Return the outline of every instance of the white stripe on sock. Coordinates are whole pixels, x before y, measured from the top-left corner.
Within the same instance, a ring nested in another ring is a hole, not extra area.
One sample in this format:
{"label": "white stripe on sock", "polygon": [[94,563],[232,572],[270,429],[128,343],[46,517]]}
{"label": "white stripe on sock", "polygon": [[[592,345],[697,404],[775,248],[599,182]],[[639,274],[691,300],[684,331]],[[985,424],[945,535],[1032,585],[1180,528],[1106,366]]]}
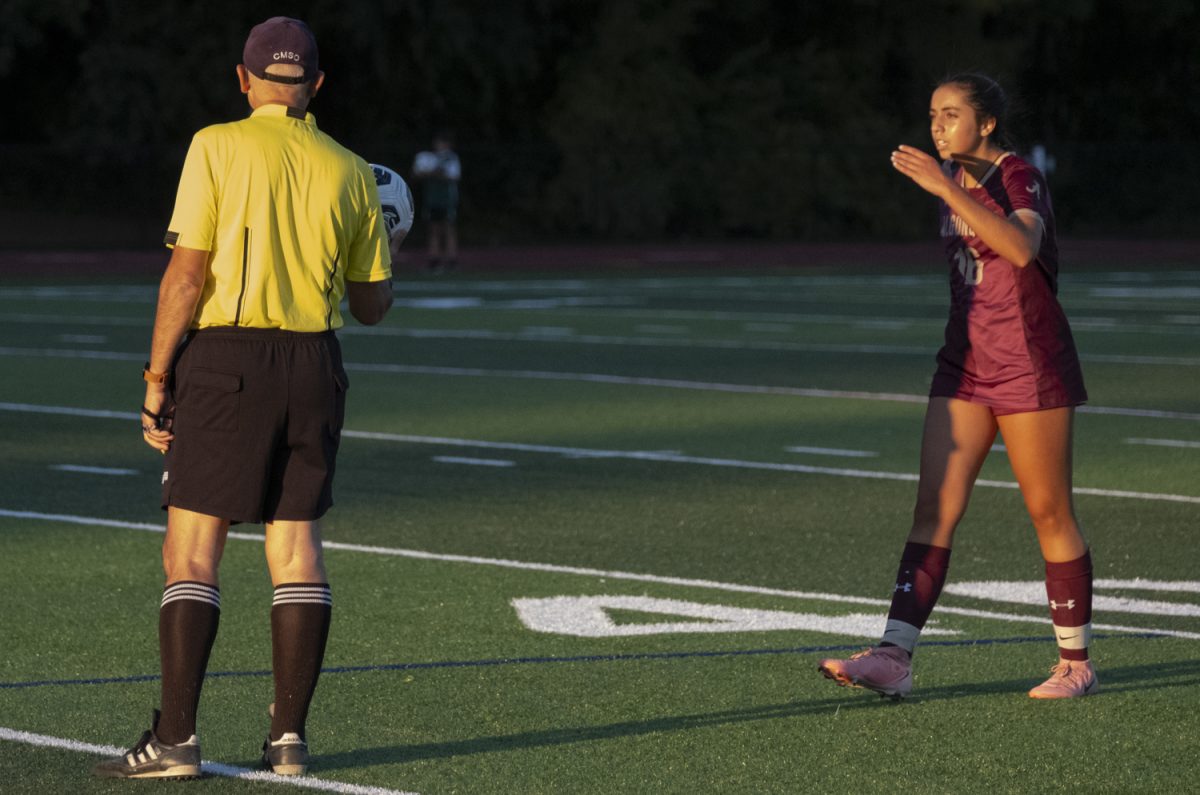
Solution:
{"label": "white stripe on sock", "polygon": [[186,582],[168,586],[164,591],[160,607],[174,601],[183,600],[192,600],[205,602],[215,607],[219,610],[221,605],[220,600],[220,594],[217,588],[199,583]]}
{"label": "white stripe on sock", "polygon": [[321,604],[332,606],[331,588],[327,585],[296,585],[277,587],[274,592],[273,605],[288,604]]}
{"label": "white stripe on sock", "polygon": [[326,597],[312,596],[288,596],[286,597],[278,597],[273,600],[273,606],[288,604],[320,604],[332,606],[332,598],[327,596]]}

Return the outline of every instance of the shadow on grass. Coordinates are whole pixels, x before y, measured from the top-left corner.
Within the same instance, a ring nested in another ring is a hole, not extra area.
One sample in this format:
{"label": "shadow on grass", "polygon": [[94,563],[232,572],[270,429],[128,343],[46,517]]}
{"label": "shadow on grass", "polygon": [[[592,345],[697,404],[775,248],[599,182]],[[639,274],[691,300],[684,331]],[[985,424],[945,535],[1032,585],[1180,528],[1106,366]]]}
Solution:
{"label": "shadow on grass", "polygon": [[[685,731],[759,721],[787,719],[855,710],[903,709],[905,704],[863,691],[814,700],[796,701],[737,709],[618,722],[603,725],[556,728],[435,743],[383,746],[314,756],[315,773],[345,768],[408,763],[419,760],[452,758],[487,753],[497,753],[667,732]],[[1101,669],[1102,693],[1192,687],[1200,683],[1200,659],[1167,663]],[[1021,679],[949,685],[919,690],[908,701],[924,703],[1002,694],[1023,696],[1038,677]]]}

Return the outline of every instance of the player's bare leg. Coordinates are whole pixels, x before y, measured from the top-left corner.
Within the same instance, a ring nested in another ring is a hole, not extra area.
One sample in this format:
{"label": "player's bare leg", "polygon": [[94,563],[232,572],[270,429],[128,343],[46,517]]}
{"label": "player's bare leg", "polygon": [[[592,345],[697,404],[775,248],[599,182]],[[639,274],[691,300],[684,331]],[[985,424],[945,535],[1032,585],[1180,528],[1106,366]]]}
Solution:
{"label": "player's bare leg", "polygon": [[996,437],[998,422],[989,407],[951,398],[931,398],[926,413],[921,452],[919,485],[909,542],[951,548],[954,533],[966,510],[975,481]]}
{"label": "player's bare leg", "polygon": [[843,686],[862,687],[896,699],[907,694],[912,687],[911,654],[945,580],[953,534],[966,509],[972,487],[996,437],[997,425],[990,408],[955,399],[932,398],[928,404],[923,435],[919,486],[912,527],[902,555],[885,632],[880,644],[845,660],[827,659],[820,662],[817,670]]}
{"label": "player's bare leg", "polygon": [[1048,680],[1029,692],[1034,698],[1067,698],[1092,694],[1098,690],[1098,682],[1088,654],[1091,630],[1092,568],[1090,553],[1075,514],[1072,495],[1072,439],[1074,408],[1063,408],[1003,416],[998,419],[1011,464],[1037,535],[1046,566],[1047,594],[1060,656]]}
{"label": "player's bare leg", "polygon": [[1088,549],[1075,515],[1072,494],[1072,444],[1074,408],[1067,407],[1055,409],[1002,416],[997,419],[1010,462],[1035,529],[1044,559],[1049,562],[1064,562],[1080,558]]}
{"label": "player's bare leg", "polygon": [[332,601],[323,560],[320,527],[317,521],[281,521],[267,523],[265,552],[275,590],[271,616],[275,700],[271,708],[271,730],[263,747],[263,763],[279,775],[298,775],[306,772],[308,756],[305,734],[305,721],[321,668],[330,623]]}

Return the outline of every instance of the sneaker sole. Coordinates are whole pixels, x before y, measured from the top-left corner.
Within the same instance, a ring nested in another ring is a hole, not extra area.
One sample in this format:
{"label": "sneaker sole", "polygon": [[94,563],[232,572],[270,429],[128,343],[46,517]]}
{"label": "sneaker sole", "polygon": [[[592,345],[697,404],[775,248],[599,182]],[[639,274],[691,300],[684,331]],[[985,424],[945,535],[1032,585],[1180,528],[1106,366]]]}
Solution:
{"label": "sneaker sole", "polygon": [[1036,693],[1031,690],[1028,694],[1030,698],[1041,700],[1058,700],[1083,697],[1096,694],[1099,690],[1098,680],[1094,680],[1082,693],[1061,695],[1059,694],[1048,694]]}
{"label": "sneaker sole", "polygon": [[907,696],[910,690],[891,689],[875,687],[861,683],[857,680],[841,672],[822,665],[818,665],[818,671],[840,686],[861,689],[866,689],[877,693],[882,697],[898,701]]}

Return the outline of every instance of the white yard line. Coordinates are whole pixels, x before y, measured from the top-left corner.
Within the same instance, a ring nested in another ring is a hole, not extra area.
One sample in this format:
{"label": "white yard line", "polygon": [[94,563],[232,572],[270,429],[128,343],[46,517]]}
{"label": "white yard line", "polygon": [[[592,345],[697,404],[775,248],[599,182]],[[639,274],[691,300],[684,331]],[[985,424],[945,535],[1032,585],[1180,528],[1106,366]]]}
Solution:
{"label": "white yard line", "polygon": [[875,451],[856,450],[835,448],[804,446],[790,446],[783,448],[788,452],[803,454],[821,455],[837,457],[862,458],[878,457],[879,453]]}
{"label": "white yard line", "polygon": [[[578,345],[603,345],[633,347],[655,347],[742,351],[752,350],[819,353],[845,353],[922,356],[934,356],[936,349],[924,346],[891,345],[887,344],[807,343],[784,340],[746,340],[711,338],[677,338],[658,336],[645,336],[578,334],[568,337],[562,337],[487,329],[431,329],[370,326],[346,326],[339,330],[341,336],[368,336],[425,339],[476,340],[506,342],[530,342]],[[1200,365],[1200,357],[1195,364]]]}
{"label": "white yard line", "polygon": [[[202,772],[206,774],[313,790],[340,793],[344,795],[417,795],[415,793],[378,787],[351,784],[305,776],[282,776],[262,770],[256,770],[202,760]],[[98,756],[115,757],[123,755],[127,749],[112,746],[87,743],[73,740],[0,727],[0,740],[40,747],[51,748]]]}
{"label": "white yard line", "polygon": [[[388,364],[358,363],[349,362],[345,366],[350,372],[364,372],[461,377],[506,378],[593,383],[743,394],[756,394],[814,398],[847,399],[912,403],[924,405],[928,400],[927,396],[912,394],[738,384],[590,373],[530,370],[504,370],[498,369]],[[1200,421],[1200,413],[1194,416]]]}
{"label": "white yard line", "polygon": [[[816,466],[790,463],[762,462],[683,455],[668,451],[638,451],[610,450],[505,442],[360,431],[345,429],[342,437],[370,440],[563,455],[567,457],[648,461],[755,470],[907,482],[918,482],[918,473],[893,472]],[[1074,494],[1140,500],[1200,504],[1200,496],[1107,489],[1075,486]],[[12,403],[0,403],[0,410],[33,412],[104,418],[134,419],[139,416],[132,412],[118,412]],[[1019,489],[1017,482],[978,479],[974,485],[988,488]]]}
{"label": "white yard line", "polygon": [[[476,340],[504,342],[550,343],[568,345],[601,345],[635,347],[656,347],[743,351],[747,350],[834,354],[858,354],[932,357],[936,352],[935,348],[919,345],[893,345],[873,343],[806,343],[783,340],[689,339],[658,336],[650,337],[587,334],[563,335],[549,335],[541,333],[499,331],[488,329],[428,329],[372,326],[345,326],[338,332],[343,336],[377,336],[419,339]],[[1098,354],[1083,354],[1079,358],[1085,362],[1181,367],[1200,367],[1200,357]],[[0,354],[57,357],[76,355],[86,359],[86,353],[100,354],[105,352],[72,351],[57,349],[29,349],[6,346],[0,349]],[[118,353],[107,356],[97,355],[89,358],[124,358],[128,355]],[[143,359],[145,354],[136,354],[135,358]]]}
{"label": "white yard line", "polygon": [[[450,377],[504,378],[611,384],[687,390],[818,398],[847,399],[924,404],[928,401],[927,395],[728,383],[557,371],[522,370],[347,362],[344,367],[351,372],[365,372],[428,375]],[[101,351],[0,347],[0,356],[26,356],[36,358],[74,358],[122,361],[144,361],[144,354]],[[1200,422],[1200,413],[1119,407],[1109,407],[1084,405],[1077,408],[1078,413],[1160,419],[1175,419]]]}
{"label": "white yard line", "polygon": [[[552,564],[356,544],[322,541],[325,549],[420,560],[478,565],[529,571],[577,575],[591,578],[645,582],[673,586],[847,604],[859,604],[886,607],[891,601],[883,599],[819,592],[799,591],[716,581]],[[157,524],[128,522],[80,516],[0,509],[0,517],[59,522],[73,524],[131,529],[159,533],[165,532],[165,527]],[[934,612],[1020,623],[1047,624],[1047,617],[1005,613],[939,605]],[[1200,640],[1200,633],[1121,625],[1093,623],[1095,629],[1137,633],[1152,633],[1175,637]],[[262,542],[266,539],[264,535],[230,531],[227,535],[230,539]]]}
{"label": "white yard line", "polygon": [[34,413],[73,416],[108,419],[140,419],[138,412],[102,410],[20,403],[0,402],[0,410],[23,413]]}
{"label": "white yard line", "polygon": [[468,465],[475,466],[500,467],[506,468],[516,466],[516,462],[509,460],[476,458],[452,456],[433,456],[432,460],[439,463]]}
{"label": "white yard line", "polygon": [[1134,438],[1126,438],[1125,443],[1135,445],[1160,446],[1166,447],[1196,449],[1200,449],[1200,442],[1170,439]]}
{"label": "white yard line", "polygon": [[[914,482],[919,480],[918,473],[907,473],[826,467],[785,463],[748,461],[707,457],[687,456],[666,452],[605,450],[519,443],[493,442],[489,441],[343,430],[344,437],[418,444],[434,444],[539,453],[559,454],[577,458],[603,458],[676,463],[744,469],[788,472],[868,479]],[[1200,496],[1182,495],[1081,487],[1077,486],[1073,490],[1075,494],[1156,501],[1189,503],[1200,505]],[[978,487],[1020,489],[1016,482],[980,479],[974,484]]]}
{"label": "white yard line", "polygon": [[74,358],[125,361],[144,360],[146,355],[119,352],[72,349],[38,348],[23,348],[8,346],[0,346],[0,355],[7,356],[43,358]]}
{"label": "white yard line", "polygon": [[[656,320],[743,321],[742,330],[749,332],[793,332],[795,325],[835,325],[892,330],[920,327],[941,329],[946,324],[943,317],[917,316],[908,317],[872,315],[868,317],[852,315],[833,315],[808,312],[773,312],[628,308],[640,300],[626,296],[610,296],[595,298],[569,297],[498,301],[466,296],[451,296],[436,298],[396,299],[396,306],[429,310],[540,311],[570,309],[573,319],[585,314],[607,317],[652,318]],[[1177,336],[1194,336],[1200,332],[1200,316],[1172,315],[1164,317],[1164,324],[1137,324],[1121,322],[1115,318],[1077,316],[1072,318],[1072,328],[1081,333],[1090,331],[1107,334],[1153,334]],[[71,315],[0,312],[0,322],[62,326],[66,324],[138,327],[149,329],[151,317]]]}
{"label": "white yard line", "polygon": [[59,334],[57,337],[58,341],[65,343],[88,344],[103,344],[108,342],[108,337],[104,335],[76,334]]}
{"label": "white yard line", "polygon": [[50,469],[60,471],[77,473],[119,476],[135,475],[139,473],[137,469],[123,468],[113,468],[67,464],[61,464],[57,465],[52,465]]}

